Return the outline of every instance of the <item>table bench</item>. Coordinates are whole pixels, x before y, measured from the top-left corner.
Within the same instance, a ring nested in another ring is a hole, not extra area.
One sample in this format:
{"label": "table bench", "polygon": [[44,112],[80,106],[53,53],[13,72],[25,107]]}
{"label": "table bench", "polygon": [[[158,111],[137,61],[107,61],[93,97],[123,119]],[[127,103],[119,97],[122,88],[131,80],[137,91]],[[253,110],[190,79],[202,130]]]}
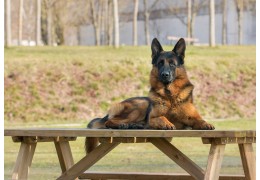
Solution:
{"label": "table bench", "polygon": [[[99,130],[73,128],[75,129],[62,128],[58,129],[42,128],[32,128],[28,129],[4,129],[4,136],[11,136],[14,142],[20,142],[21,144],[15,165],[13,170],[12,179],[27,179],[29,170],[37,143],[42,142],[54,142],[59,160],[62,173],[57,179],[74,179],[78,178],[101,179],[179,179],[188,180],[186,179],[211,180],[219,179],[226,180],[232,180],[245,179],[256,180],[255,156],[252,144],[256,142],[256,131],[252,130],[234,131],[221,131],[217,130],[211,131],[187,130],[113,130],[109,129]],[[189,174],[155,173],[121,173],[91,172],[85,171],[88,169],[113,149],[121,143],[151,143],[160,150]],[[203,144],[211,144],[206,170],[205,171],[167,140],[167,138],[175,138],[177,137],[196,137],[201,138]],[[226,144],[238,144],[239,149],[245,175],[221,175],[219,174]],[[83,137],[98,138],[101,144],[80,160],[74,163],[70,146],[69,141],[74,141],[78,137]]]}

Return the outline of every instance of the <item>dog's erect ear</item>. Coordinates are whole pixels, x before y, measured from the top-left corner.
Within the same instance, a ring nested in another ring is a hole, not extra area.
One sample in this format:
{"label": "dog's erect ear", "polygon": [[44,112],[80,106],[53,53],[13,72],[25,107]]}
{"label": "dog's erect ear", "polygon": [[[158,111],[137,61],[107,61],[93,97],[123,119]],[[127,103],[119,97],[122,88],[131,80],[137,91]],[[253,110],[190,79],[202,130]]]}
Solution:
{"label": "dog's erect ear", "polygon": [[154,38],[151,45],[152,55],[152,64],[155,64],[155,58],[162,50],[163,52],[163,49],[161,45],[157,39],[158,38]]}
{"label": "dog's erect ear", "polygon": [[173,50],[172,51],[182,58],[183,61],[185,56],[186,45],[185,40],[182,38],[180,39],[179,40],[176,44]]}

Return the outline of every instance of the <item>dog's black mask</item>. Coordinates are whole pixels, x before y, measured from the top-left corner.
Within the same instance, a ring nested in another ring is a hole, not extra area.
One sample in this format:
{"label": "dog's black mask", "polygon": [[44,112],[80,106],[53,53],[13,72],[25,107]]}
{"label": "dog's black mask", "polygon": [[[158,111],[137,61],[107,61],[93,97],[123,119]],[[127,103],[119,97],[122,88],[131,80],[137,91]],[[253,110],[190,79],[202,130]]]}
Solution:
{"label": "dog's black mask", "polygon": [[161,45],[158,40],[155,37],[152,42],[151,48],[152,50],[152,64],[158,68],[158,77],[160,81],[164,84],[168,84],[172,82],[176,79],[176,69],[184,64],[184,58],[185,54],[186,46],[184,39],[182,38],[177,42],[172,51],[164,51]]}

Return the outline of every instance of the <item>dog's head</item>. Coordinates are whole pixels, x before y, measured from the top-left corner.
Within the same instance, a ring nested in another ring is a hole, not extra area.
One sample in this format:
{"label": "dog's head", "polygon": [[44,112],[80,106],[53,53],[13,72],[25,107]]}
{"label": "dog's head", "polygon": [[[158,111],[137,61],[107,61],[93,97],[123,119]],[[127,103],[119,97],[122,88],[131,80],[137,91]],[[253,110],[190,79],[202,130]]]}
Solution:
{"label": "dog's head", "polygon": [[152,63],[158,70],[158,75],[159,81],[160,81],[164,84],[168,84],[172,82],[176,79],[177,75],[176,73],[176,69],[183,66],[184,62],[185,52],[186,47],[185,40],[182,38],[177,42],[172,51],[164,51],[161,45],[158,40],[155,37],[152,42],[151,48],[152,50]]}

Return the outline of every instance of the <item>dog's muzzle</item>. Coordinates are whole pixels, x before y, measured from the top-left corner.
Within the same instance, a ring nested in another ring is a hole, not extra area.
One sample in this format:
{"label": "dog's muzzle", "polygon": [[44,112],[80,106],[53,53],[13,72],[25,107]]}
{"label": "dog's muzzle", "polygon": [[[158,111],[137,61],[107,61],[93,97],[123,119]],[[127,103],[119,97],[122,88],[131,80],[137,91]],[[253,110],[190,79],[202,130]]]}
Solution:
{"label": "dog's muzzle", "polygon": [[173,81],[173,77],[171,73],[169,72],[171,71],[164,71],[162,72],[161,72],[160,76],[160,80],[165,84],[171,83]]}

